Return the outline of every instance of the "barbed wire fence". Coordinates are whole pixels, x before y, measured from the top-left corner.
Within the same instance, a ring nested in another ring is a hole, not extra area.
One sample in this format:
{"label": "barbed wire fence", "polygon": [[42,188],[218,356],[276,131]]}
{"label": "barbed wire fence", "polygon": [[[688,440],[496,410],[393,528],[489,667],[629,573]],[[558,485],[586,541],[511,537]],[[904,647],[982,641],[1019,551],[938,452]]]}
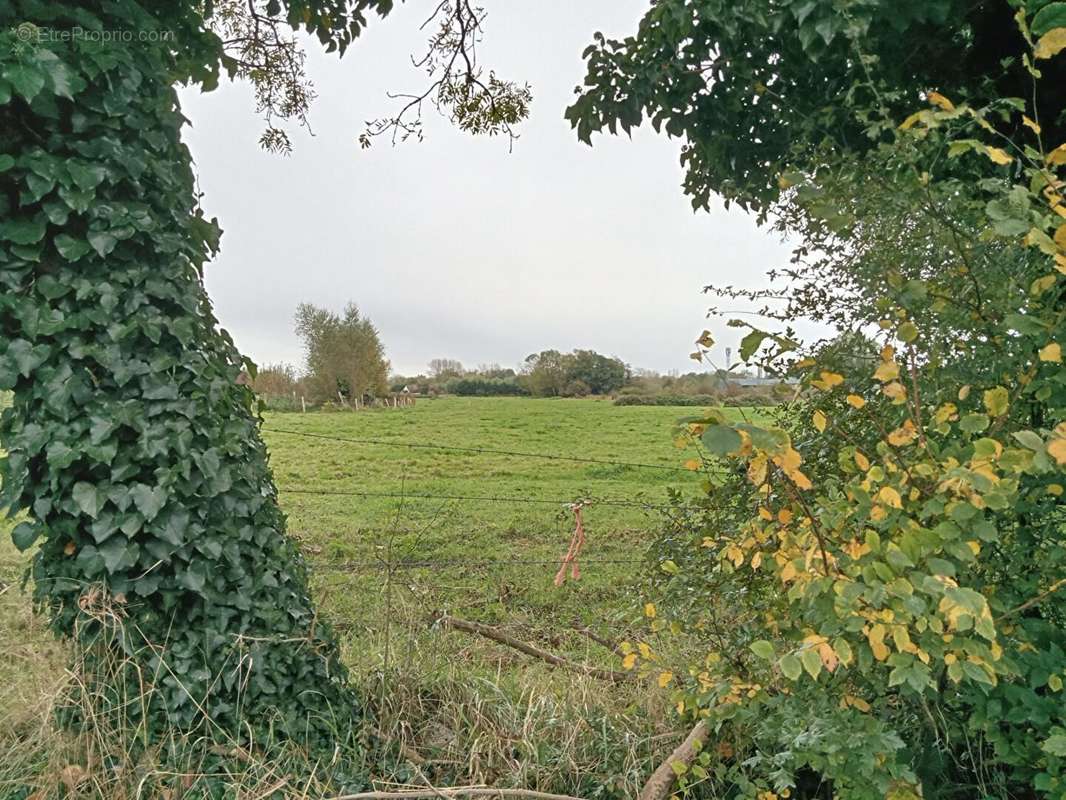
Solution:
{"label": "barbed wire fence", "polygon": [[[599,495],[577,490],[571,497],[411,490],[405,473],[394,491],[372,487],[338,488],[280,483],[278,489],[281,495],[380,500],[394,506],[391,522],[383,528],[359,531],[364,549],[373,540],[376,551],[372,556],[324,558],[313,552],[307,560],[312,577],[328,592],[341,593],[339,616],[331,621],[342,629],[357,625],[380,638],[379,659],[383,700],[397,651],[413,651],[413,644],[397,646],[393,638],[401,627],[410,638],[448,629],[461,631],[518,651],[530,657],[586,675],[614,675],[617,632],[579,623],[580,613],[563,619],[581,601],[581,582],[564,590],[557,584],[569,557],[574,571],[625,570],[625,576],[635,582],[641,568],[650,564],[642,551],[616,533],[585,522],[591,546],[614,545],[606,555],[587,557],[580,551],[586,537],[581,521],[581,511],[603,508],[643,512],[668,521],[678,510],[678,504],[636,496]],[[511,538],[540,541],[533,554],[507,557],[492,553],[470,557],[424,557],[410,554],[435,527],[443,510],[487,505],[555,509],[556,536],[511,531]],[[655,471],[666,474],[694,476],[693,469],[675,464],[497,448],[327,434],[267,425],[264,433],[309,439],[340,446],[397,448],[408,451],[487,456]],[[559,597],[549,618],[538,618],[521,633],[522,639],[507,632],[515,627],[512,620],[495,613],[495,625],[464,618],[460,614],[478,616],[472,594],[510,591],[509,580],[528,582],[513,589],[518,592],[535,584]],[[529,640],[545,632],[528,629],[561,623],[583,641],[598,643],[604,652],[592,661],[587,647],[583,658],[554,653]],[[418,528],[402,524],[414,504],[436,504],[427,521]],[[353,606],[355,598],[363,598],[360,608],[376,605],[377,620],[365,613],[357,619],[345,619],[344,605]],[[465,606],[448,580],[464,579]],[[713,464],[702,458],[700,475],[717,472]],[[550,545],[558,555],[541,555]],[[374,591],[378,595],[376,604],[367,600]],[[578,531],[582,539],[573,553]]]}

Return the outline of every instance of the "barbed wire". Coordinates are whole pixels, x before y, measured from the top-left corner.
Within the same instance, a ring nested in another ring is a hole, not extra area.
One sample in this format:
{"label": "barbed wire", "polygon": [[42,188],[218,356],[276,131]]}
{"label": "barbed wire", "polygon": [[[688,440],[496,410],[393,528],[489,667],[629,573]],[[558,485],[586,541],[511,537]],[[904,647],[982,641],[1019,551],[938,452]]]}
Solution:
{"label": "barbed wire", "polygon": [[[328,562],[308,561],[308,566],[315,572],[344,572],[370,568],[376,571],[384,571],[406,569],[462,567],[490,567],[559,565],[561,558],[544,559],[474,560],[473,559],[403,560],[390,562],[384,559],[338,562]],[[592,564],[648,564],[647,558],[597,558],[591,559],[581,558],[581,565]]]}
{"label": "barbed wire", "polygon": [[551,505],[567,507],[577,504],[588,506],[598,505],[616,507],[642,508],[652,510],[678,510],[678,505],[612,498],[579,497],[571,499],[534,498],[517,496],[465,495],[396,492],[373,492],[369,491],[316,489],[279,486],[278,490],[283,493],[328,496],[398,499],[405,500],[433,500],[471,502],[499,502],[521,504]]}
{"label": "barbed wire", "polygon": [[[263,426],[262,431],[355,444],[367,444],[412,449],[438,450],[493,455],[502,455],[591,464],[618,466],[689,473],[694,472],[685,466],[654,464],[587,457],[583,457],[479,447],[391,441],[381,439],[344,437]],[[703,471],[720,472],[716,469]]]}

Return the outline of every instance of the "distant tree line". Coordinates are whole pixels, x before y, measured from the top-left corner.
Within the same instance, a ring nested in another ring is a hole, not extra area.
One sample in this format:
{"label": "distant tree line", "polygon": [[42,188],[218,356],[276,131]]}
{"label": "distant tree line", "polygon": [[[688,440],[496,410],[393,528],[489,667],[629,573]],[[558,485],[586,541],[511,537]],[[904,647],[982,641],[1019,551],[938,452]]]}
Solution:
{"label": "distant tree line", "polygon": [[271,409],[286,410],[301,406],[303,402],[316,406],[326,403],[370,403],[389,394],[388,379],[389,365],[378,331],[371,321],[361,313],[355,304],[349,302],[340,314],[306,303],[298,305],[295,317],[295,329],[304,346],[305,358],[302,373],[292,365],[283,363],[269,364],[260,368],[252,381],[255,392]]}

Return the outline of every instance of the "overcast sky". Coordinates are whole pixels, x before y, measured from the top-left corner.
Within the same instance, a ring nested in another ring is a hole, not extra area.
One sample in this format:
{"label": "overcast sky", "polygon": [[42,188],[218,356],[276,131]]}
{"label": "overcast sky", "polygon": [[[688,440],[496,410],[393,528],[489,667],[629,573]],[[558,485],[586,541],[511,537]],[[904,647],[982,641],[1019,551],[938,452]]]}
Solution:
{"label": "overcast sky", "polygon": [[613,37],[633,32],[648,0],[485,0],[488,18],[479,57],[501,77],[529,81],[534,95],[532,113],[511,153],[506,140],[467,136],[429,112],[424,142],[393,146],[381,139],[365,152],[356,143],[366,121],[396,109],[385,91],[421,89],[425,76],[410,66],[410,55],[424,50],[425,34],[417,29],[430,8],[425,2],[405,2],[384,21],[376,20],[341,60],[310,45],[307,70],[318,94],[309,115],[314,136],[296,130],[292,156],[266,154],[256,144],[263,127],[247,85],[224,85],[207,96],[185,90],[181,100],[193,126],[186,130],[208,215],[217,215],[224,231],[221,255],[207,267],[207,286],[222,324],[258,363],[302,361],[301,347],[293,331],[293,310],[302,300],[338,310],[350,299],[376,323],[395,371],[416,374],[434,357],[457,358],[469,367],[491,362],[514,367],[530,353],[546,349],[590,348],[619,357],[636,367],[690,371],[692,343],[704,327],[712,328],[721,344],[736,347],[738,332],[704,316],[711,300],[700,292],[706,283],[763,286],[767,269],[787,263],[788,249],[739,210],[694,213],[680,188],[679,145],[644,127],[631,138],[599,135],[591,148],[579,143],[562,116],[585,72],[580,54],[597,29]]}

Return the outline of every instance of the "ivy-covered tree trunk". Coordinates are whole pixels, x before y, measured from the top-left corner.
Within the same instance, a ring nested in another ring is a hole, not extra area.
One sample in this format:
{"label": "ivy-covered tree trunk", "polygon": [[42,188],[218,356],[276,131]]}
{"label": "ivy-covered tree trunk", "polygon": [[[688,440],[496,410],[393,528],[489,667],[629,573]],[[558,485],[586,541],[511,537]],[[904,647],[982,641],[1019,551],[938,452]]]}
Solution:
{"label": "ivy-covered tree trunk", "polygon": [[[13,532],[19,549],[37,548],[32,564],[33,595],[59,635],[74,638],[96,656],[124,658],[121,674],[141,701],[125,705],[131,722],[152,731],[219,734],[241,740],[268,727],[309,744],[349,729],[357,711],[333,637],[314,612],[301,555],[286,534],[250,390],[236,381],[244,361],[213,315],[200,272],[221,231],[198,212],[190,154],[179,138],[183,119],[172,81],[183,74],[173,47],[151,38],[176,37],[185,56],[217,47],[217,39],[190,25],[149,14],[135,3],[16,3],[0,3],[0,352],[0,390],[14,390],[14,403],[3,415],[0,507],[24,516]],[[54,38],[81,25],[86,31],[131,31],[132,41],[97,41],[92,37]],[[121,634],[103,649],[102,607],[121,621]]]}

